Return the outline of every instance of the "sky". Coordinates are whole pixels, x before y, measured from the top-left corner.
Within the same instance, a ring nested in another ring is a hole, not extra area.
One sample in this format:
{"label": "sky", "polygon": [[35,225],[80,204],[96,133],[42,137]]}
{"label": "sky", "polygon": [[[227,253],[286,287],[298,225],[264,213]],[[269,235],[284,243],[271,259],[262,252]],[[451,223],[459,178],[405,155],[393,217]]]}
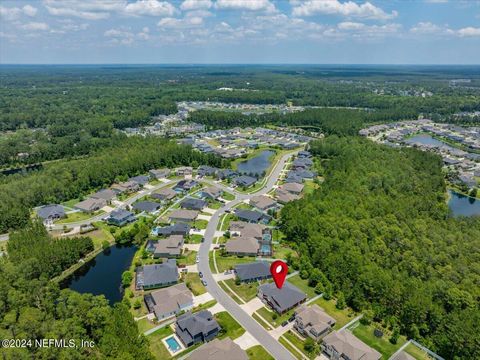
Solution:
{"label": "sky", "polygon": [[480,64],[480,0],[373,0],[367,1],[341,0],[34,0],[0,0],[0,63],[7,64],[144,64],[219,64],[407,64]]}

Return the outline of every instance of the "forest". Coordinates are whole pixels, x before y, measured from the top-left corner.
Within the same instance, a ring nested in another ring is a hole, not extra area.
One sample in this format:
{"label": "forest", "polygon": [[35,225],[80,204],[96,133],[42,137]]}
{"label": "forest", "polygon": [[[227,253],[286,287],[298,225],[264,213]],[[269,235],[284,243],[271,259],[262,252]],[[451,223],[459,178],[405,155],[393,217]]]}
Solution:
{"label": "forest", "polygon": [[225,161],[213,155],[207,155],[193,150],[190,146],[178,145],[172,141],[154,137],[140,138],[126,138],[122,143],[112,147],[106,148],[90,156],[74,160],[63,160],[50,163],[40,170],[26,173],[0,177],[0,233],[23,227],[28,223],[32,207],[53,203],[60,203],[71,199],[80,198],[95,190],[109,186],[116,181],[124,181],[129,177],[144,173],[153,168],[187,165],[197,166],[201,164],[206,164],[218,167],[226,165]]}
{"label": "forest", "polygon": [[[79,293],[66,289],[60,291],[58,283],[50,280],[61,271],[78,261],[80,257],[93,248],[91,239],[85,238],[53,240],[39,221],[29,224],[24,230],[12,233],[8,246],[9,255],[0,258],[0,338],[5,339],[31,339],[32,341],[51,338],[73,340],[78,347],[32,347],[1,348],[2,359],[10,360],[31,359],[89,359],[93,358],[114,359],[135,359],[146,360],[152,359],[146,340],[138,331],[137,327],[125,304],[120,303],[111,308],[105,297]],[[80,340],[93,341],[94,347],[80,347]]]}
{"label": "forest", "polygon": [[480,262],[480,218],[454,218],[450,216],[445,199],[445,188],[441,167],[441,160],[438,156],[412,149],[394,149],[357,137],[332,137],[313,142],[311,150],[322,162],[325,180],[320,188],[303,199],[286,205],[281,213],[281,227],[290,242],[295,243],[301,254],[300,270],[305,271],[321,283],[320,287],[333,295],[344,298],[353,309],[371,313],[373,319],[398,327],[401,333],[419,341],[447,359],[480,359],[480,334],[477,327],[480,322],[480,272],[477,266]]}

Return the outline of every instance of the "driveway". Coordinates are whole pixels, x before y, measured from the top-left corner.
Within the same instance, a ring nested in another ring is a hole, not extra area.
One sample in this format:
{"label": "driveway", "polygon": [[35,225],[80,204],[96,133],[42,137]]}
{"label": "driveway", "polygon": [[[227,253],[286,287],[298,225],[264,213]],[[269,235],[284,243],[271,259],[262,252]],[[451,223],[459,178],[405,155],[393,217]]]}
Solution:
{"label": "driveway", "polygon": [[276,339],[279,339],[281,335],[282,335],[293,328],[294,321],[287,324],[289,325],[283,326],[279,326],[276,328],[268,332]]}
{"label": "driveway", "polygon": [[247,330],[243,335],[233,341],[235,343],[240,346],[241,349],[245,350],[249,348],[260,344]]}
{"label": "driveway", "polygon": [[240,305],[245,312],[250,315],[254,313],[256,311],[264,306],[264,305],[261,300],[257,297],[255,297],[255,298],[244,304]]}
{"label": "driveway", "polygon": [[198,296],[194,296],[193,301],[194,307],[205,303],[213,299],[212,295],[209,293],[207,292],[203,294]]}
{"label": "driveway", "polygon": [[211,217],[212,216],[201,214],[199,214],[197,218],[197,219],[202,220],[210,221]]}

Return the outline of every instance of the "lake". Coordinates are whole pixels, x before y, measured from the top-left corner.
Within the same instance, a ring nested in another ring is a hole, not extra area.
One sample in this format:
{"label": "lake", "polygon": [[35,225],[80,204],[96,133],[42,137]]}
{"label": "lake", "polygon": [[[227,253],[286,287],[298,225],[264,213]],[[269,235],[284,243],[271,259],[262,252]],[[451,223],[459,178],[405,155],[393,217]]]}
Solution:
{"label": "lake", "polygon": [[91,293],[95,295],[104,295],[111,305],[122,300],[123,292],[121,281],[122,273],[129,268],[137,248],[135,245],[127,246],[115,245],[100,253],[93,259],[77,270],[73,275],[66,279],[61,284],[62,288],[69,288],[80,293]]}
{"label": "lake", "polygon": [[480,215],[480,201],[470,197],[461,194],[451,190],[449,190],[450,198],[448,204],[454,216],[467,216]]}
{"label": "lake", "polygon": [[237,171],[243,174],[257,174],[262,175],[262,173],[267,171],[271,164],[271,157],[276,153],[271,150],[264,150],[256,156],[244,161],[240,162],[237,167]]}
{"label": "lake", "polygon": [[426,134],[419,134],[407,139],[406,142],[412,144],[417,143],[427,145],[432,145],[437,147],[447,145],[447,144],[441,141],[434,138],[430,135]]}

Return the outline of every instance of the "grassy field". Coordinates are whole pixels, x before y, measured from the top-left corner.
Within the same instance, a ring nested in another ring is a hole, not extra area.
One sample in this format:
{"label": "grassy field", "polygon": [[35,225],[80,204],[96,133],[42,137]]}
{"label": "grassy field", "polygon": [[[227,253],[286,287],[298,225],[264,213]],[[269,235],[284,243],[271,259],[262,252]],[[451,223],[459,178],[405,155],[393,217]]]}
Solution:
{"label": "grassy field", "polygon": [[273,329],[270,325],[261,319],[255,311],[252,315],[252,318],[256,320],[256,321],[268,331]]}
{"label": "grassy field", "polygon": [[289,247],[281,245],[274,245],[274,252],[273,256],[277,259],[286,259],[287,254],[289,253],[296,257],[297,257],[297,253]]}
{"label": "grassy field", "polygon": [[219,283],[218,281],[219,286],[236,302],[239,304],[243,304],[243,303],[239,297],[233,293],[232,292],[225,284],[224,281],[220,281]]}
{"label": "grassy field", "polygon": [[226,214],[221,220],[219,223],[219,229],[216,230],[226,231],[229,227],[231,219],[232,220],[234,216],[231,214]]}
{"label": "grassy field", "polygon": [[218,272],[215,270],[214,261],[214,256],[216,257],[215,253],[217,252],[215,251],[210,251],[209,254],[209,266],[213,274]]}
{"label": "grassy field", "polygon": [[250,360],[274,360],[274,358],[260,345],[256,345],[246,350],[248,356]]}
{"label": "grassy field", "polygon": [[303,189],[304,194],[310,194],[314,192],[314,190],[318,188],[320,186],[317,184],[312,180],[306,180],[304,183],[304,191]]}
{"label": "grassy field", "polygon": [[338,329],[342,327],[354,318],[354,314],[351,310],[347,309],[340,310],[336,308],[334,299],[328,301],[322,298],[319,298],[312,303],[316,304],[322,308],[331,316],[336,320],[336,325],[335,323],[334,329]]}
{"label": "grassy field", "polygon": [[185,282],[187,286],[192,292],[195,296],[201,295],[202,294],[206,292],[206,290],[202,283],[200,278],[198,274],[196,273],[189,273],[185,274]]}
{"label": "grassy field", "polygon": [[216,202],[211,202],[208,204],[208,208],[217,210],[218,209],[223,205],[221,202],[218,202],[214,201]]}
{"label": "grassy field", "polygon": [[286,349],[290,351],[291,354],[297,359],[302,360],[303,358],[301,355],[301,351],[292,346],[287,342],[283,336],[282,335],[279,339],[279,341]]}
{"label": "grassy field", "polygon": [[61,203],[61,205],[65,206],[66,207],[73,208],[73,206],[77,204],[77,203],[81,201],[79,198],[73,198],[75,199],[71,199],[67,201]]}
{"label": "grassy field", "polygon": [[353,334],[368,345],[380,352],[382,355],[382,359],[387,360],[392,355],[406,342],[406,338],[404,336],[400,336],[398,340],[397,344],[390,343],[389,339],[390,335],[385,333],[385,330],[383,337],[379,338],[374,335],[375,324],[367,325],[363,325],[359,323],[353,327],[352,332]]}
{"label": "grassy field", "polygon": [[310,359],[315,359],[315,358],[317,354],[315,353],[307,353],[304,348],[304,342],[296,335],[290,330],[283,335],[283,336],[293,344],[299,350],[307,357]]}
{"label": "grassy field", "polygon": [[235,283],[235,279],[229,279],[224,281],[234,292],[246,302],[247,302],[255,298],[257,293],[258,283],[254,282],[255,283],[241,283],[240,285],[236,285]]}
{"label": "grassy field", "polygon": [[195,227],[202,230],[207,228],[208,224],[208,222],[207,220],[199,219],[200,220],[195,220],[194,224],[194,228]]}
{"label": "grassy field", "polygon": [[297,287],[302,291],[307,294],[308,298],[312,298],[317,295],[314,291],[314,288],[308,286],[308,280],[306,279],[302,279],[299,275],[295,275],[295,276],[288,278],[287,281]]}
{"label": "grassy field", "polygon": [[426,352],[414,345],[415,344],[410,343],[404,350],[404,351],[418,360],[431,360],[431,357],[428,356]]}
{"label": "grassy field", "polygon": [[224,272],[225,270],[232,269],[235,265],[240,264],[254,262],[256,258],[252,257],[244,257],[240,258],[235,256],[218,256],[218,254],[216,254],[216,259],[217,265],[219,272]]}
{"label": "grassy field", "polygon": [[209,301],[201,304],[193,308],[192,311],[193,313],[210,308],[210,307],[214,306],[217,302],[216,300],[211,300]]}
{"label": "grassy field", "polygon": [[226,200],[229,201],[231,201],[235,199],[235,195],[232,194],[228,192],[224,191],[222,196],[221,197]]}
{"label": "grassy field", "polygon": [[295,308],[290,310],[287,312],[281,315],[279,315],[275,312],[270,310],[265,307],[263,307],[256,311],[258,312],[260,316],[266,320],[275,328],[279,326],[281,326],[282,322],[283,322],[289,319],[293,314],[295,310]]}
{"label": "grassy field", "polygon": [[148,330],[151,329],[156,326],[154,323],[150,322],[147,318],[144,318],[136,322],[140,333],[143,333]]}
{"label": "grassy field", "polygon": [[149,335],[147,338],[149,341],[150,346],[150,350],[156,359],[170,359],[170,354],[163,344],[161,340],[167,336],[173,334],[173,332],[168,325],[167,327],[161,329]]}
{"label": "grassy field", "polygon": [[239,337],[245,333],[245,328],[244,330],[233,317],[226,311],[222,311],[214,315],[215,318],[219,324],[222,329],[219,337],[222,339],[226,337],[230,337],[233,340]]}
{"label": "grassy field", "polygon": [[[192,234],[194,235],[189,235],[189,243],[193,243],[196,244],[201,243],[203,236],[199,234]],[[188,248],[188,245],[187,246]]]}
{"label": "grassy field", "polygon": [[55,222],[57,224],[61,224],[75,222],[86,220],[91,218],[97,215],[104,213],[104,211],[99,211],[92,214],[86,213],[80,211],[76,212],[68,213],[66,218],[61,219]]}
{"label": "grassy field", "polygon": [[[193,265],[195,264],[197,252],[195,251],[189,251],[191,250],[185,251],[185,249],[181,257],[177,259],[177,264],[180,265]],[[188,245],[185,246],[188,248]]]}

